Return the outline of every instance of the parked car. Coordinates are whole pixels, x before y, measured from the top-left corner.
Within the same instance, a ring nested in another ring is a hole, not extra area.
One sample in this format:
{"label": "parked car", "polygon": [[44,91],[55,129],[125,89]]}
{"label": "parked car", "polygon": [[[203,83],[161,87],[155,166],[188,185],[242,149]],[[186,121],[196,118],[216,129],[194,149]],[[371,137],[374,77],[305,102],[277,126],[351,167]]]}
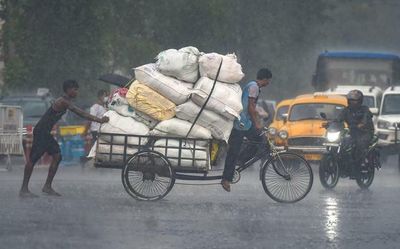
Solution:
{"label": "parked car", "polygon": [[12,105],[21,106],[23,113],[24,120],[23,121],[24,127],[30,129],[38,122],[40,118],[46,111],[51,105],[52,97],[47,96],[27,95],[21,96],[11,96],[3,97],[0,102],[6,105]]}
{"label": "parked car", "polygon": [[383,92],[381,88],[374,86],[369,86],[347,85],[340,85],[335,88],[327,90],[326,93],[331,94],[336,94],[344,96],[346,96],[349,91],[356,89],[362,92],[364,96],[363,103],[363,105],[367,105],[374,116],[373,120],[376,127],[377,122],[377,118],[379,113],[379,109],[381,104],[382,96]]}
{"label": "parked car", "polygon": [[287,117],[284,120],[284,125],[279,130],[275,139],[275,145],[282,146],[289,150],[294,150],[304,155],[307,160],[316,161],[321,159],[321,154],[326,151],[326,147],[323,144],[325,140],[325,129],[321,126],[324,122],[319,113],[325,113],[328,120],[336,118],[347,104],[347,100],[345,97],[337,95],[330,95],[322,93],[316,93],[314,94],[301,95],[292,100],[290,105]]}
{"label": "parked car", "polygon": [[400,86],[393,86],[385,90],[383,94],[382,102],[378,118],[377,125],[376,133],[379,139],[378,142],[379,146],[381,146],[384,151],[383,155],[394,154],[398,154],[398,163],[400,167]]}

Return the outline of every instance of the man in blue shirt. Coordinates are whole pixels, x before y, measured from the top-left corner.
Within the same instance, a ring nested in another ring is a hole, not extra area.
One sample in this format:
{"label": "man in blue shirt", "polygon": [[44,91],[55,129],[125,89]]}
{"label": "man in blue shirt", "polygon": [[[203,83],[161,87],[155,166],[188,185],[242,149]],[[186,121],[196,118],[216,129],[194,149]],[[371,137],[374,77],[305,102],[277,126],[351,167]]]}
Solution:
{"label": "man in blue shirt", "polygon": [[[260,92],[260,88],[269,85],[272,79],[272,74],[270,70],[266,68],[263,68],[258,71],[256,80],[248,83],[244,88],[242,94],[242,100],[243,110],[240,115],[240,119],[235,120],[233,128],[228,142],[229,146],[225,163],[222,181],[221,182],[222,187],[228,192],[230,192],[230,184],[232,181],[235,169],[236,162],[238,158],[243,140],[244,137],[252,141],[261,142],[263,138],[259,135],[262,129],[256,110],[256,105]],[[241,158],[241,162],[245,162],[253,156],[254,156],[257,151],[257,146],[255,145],[245,151],[247,152],[243,156],[246,158]]]}

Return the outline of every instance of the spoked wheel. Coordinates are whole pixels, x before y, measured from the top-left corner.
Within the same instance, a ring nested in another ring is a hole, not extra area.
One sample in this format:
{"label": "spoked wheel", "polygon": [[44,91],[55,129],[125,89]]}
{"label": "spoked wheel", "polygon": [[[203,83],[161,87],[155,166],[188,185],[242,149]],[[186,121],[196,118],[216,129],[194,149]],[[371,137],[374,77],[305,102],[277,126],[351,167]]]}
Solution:
{"label": "spoked wheel", "polygon": [[175,182],[174,172],[169,162],[162,154],[152,151],[142,151],[135,154],[124,167],[122,171],[122,179],[123,185],[128,194],[139,200],[147,200],[152,201],[161,199],[169,193]]}
{"label": "spoked wheel", "polygon": [[281,152],[274,156],[266,162],[264,164],[262,168],[261,177],[263,188],[267,195],[277,202],[288,203],[294,203],[304,198],[310,192],[313,182],[313,175],[312,170],[308,162],[302,156],[289,152]]}
{"label": "spoked wheel", "polygon": [[356,180],[358,185],[361,189],[367,189],[372,184],[374,177],[375,168],[372,163],[372,161],[370,161],[364,166],[362,166],[358,176]]}
{"label": "spoked wheel", "polygon": [[319,170],[319,175],[320,181],[323,187],[327,189],[331,189],[335,187],[337,185],[339,178],[339,167],[337,162],[331,155],[327,154],[325,155],[324,155],[320,163]]}

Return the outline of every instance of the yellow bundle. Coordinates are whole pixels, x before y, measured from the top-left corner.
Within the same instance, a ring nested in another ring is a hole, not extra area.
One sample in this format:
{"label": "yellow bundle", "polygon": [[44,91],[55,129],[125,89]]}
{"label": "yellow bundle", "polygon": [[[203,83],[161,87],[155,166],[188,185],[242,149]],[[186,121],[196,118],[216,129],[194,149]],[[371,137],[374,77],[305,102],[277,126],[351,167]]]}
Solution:
{"label": "yellow bundle", "polygon": [[130,106],[132,106],[134,109],[146,114],[154,119],[161,121],[170,119],[175,116],[175,109],[176,105],[172,102],[155,91],[143,84],[142,84],[136,80],[136,81],[132,83],[126,96],[126,98]]}

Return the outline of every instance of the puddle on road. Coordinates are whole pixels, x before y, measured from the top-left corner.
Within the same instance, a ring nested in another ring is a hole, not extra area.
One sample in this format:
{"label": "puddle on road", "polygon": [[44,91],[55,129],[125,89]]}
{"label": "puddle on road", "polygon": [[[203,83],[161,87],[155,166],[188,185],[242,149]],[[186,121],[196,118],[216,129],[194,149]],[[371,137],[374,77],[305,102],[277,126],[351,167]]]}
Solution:
{"label": "puddle on road", "polygon": [[325,224],[325,228],[326,236],[329,242],[333,242],[338,236],[338,231],[339,213],[338,204],[335,198],[334,198],[329,197],[325,199],[326,208],[325,206],[325,217],[326,219]]}

